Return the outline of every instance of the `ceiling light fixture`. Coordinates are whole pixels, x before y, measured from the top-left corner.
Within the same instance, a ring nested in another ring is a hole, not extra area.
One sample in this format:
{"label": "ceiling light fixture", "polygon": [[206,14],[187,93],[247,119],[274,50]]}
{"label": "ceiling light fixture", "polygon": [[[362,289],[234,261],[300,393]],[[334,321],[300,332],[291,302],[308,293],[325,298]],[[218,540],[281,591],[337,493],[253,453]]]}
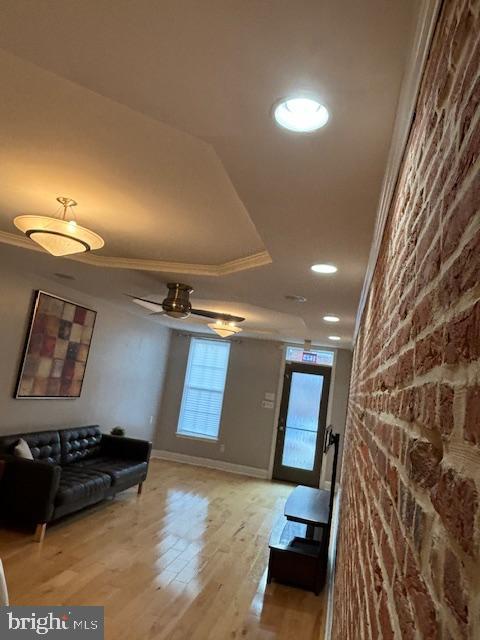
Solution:
{"label": "ceiling light fixture", "polygon": [[335,265],[331,264],[315,264],[311,266],[311,270],[315,272],[316,273],[327,274],[331,274],[336,273],[338,269]]}
{"label": "ceiling light fixture", "polygon": [[299,295],[286,295],[284,296],[286,300],[302,304],[303,303],[307,302],[307,298],[303,296]]}
{"label": "ceiling light fixture", "polygon": [[60,279],[72,281],[75,280],[75,277],[69,274],[61,273],[57,272],[53,274],[53,275]]}
{"label": "ceiling light fixture", "polygon": [[340,318],[338,316],[332,315],[327,315],[323,317],[324,322],[335,323],[339,322]]}
{"label": "ceiling light fixture", "polygon": [[334,341],[340,341],[341,339],[341,337],[340,336],[332,335],[333,336],[329,336],[328,339]]}
{"label": "ceiling light fixture", "polygon": [[18,229],[52,255],[57,256],[62,256],[85,252],[92,250],[99,249],[104,246],[104,241],[99,235],[77,224],[72,208],[77,205],[77,202],[67,197],[58,197],[57,200],[64,209],[56,216],[29,215],[29,214],[17,216],[13,222]]}
{"label": "ceiling light fixture", "polygon": [[242,331],[242,329],[236,326],[233,322],[228,322],[223,320],[219,320],[214,323],[209,323],[208,327],[218,335],[223,338],[225,338],[238,333]]}
{"label": "ceiling light fixture", "polygon": [[274,117],[276,122],[282,127],[294,132],[303,133],[307,133],[317,130],[325,125],[329,118],[328,110],[321,103],[314,99],[303,97],[293,97],[280,101],[274,109]]}

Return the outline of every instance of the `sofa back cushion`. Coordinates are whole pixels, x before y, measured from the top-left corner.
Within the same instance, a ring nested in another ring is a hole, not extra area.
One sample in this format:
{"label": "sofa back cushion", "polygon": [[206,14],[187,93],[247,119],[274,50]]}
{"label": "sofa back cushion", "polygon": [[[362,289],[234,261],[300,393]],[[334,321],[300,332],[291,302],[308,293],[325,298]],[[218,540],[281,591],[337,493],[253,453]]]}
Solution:
{"label": "sofa back cushion", "polygon": [[60,436],[58,431],[42,431],[23,434],[16,434],[4,436],[0,438],[0,451],[14,456],[14,448],[20,439],[25,440],[31,451],[34,460],[38,460],[52,464],[61,464],[61,449]]}
{"label": "sofa back cushion", "polygon": [[62,454],[62,464],[68,464],[89,458],[98,456],[100,451],[100,446],[102,435],[98,425],[61,430],[60,435]]}

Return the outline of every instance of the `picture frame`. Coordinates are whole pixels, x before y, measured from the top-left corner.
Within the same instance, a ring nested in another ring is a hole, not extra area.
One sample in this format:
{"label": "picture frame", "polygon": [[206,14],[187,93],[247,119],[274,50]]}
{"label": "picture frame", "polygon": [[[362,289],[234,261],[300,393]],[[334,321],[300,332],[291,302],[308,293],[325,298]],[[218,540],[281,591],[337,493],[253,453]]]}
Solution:
{"label": "picture frame", "polygon": [[80,397],[82,389],[95,326],[97,312],[84,306],[42,290],[36,290],[14,395],[15,399],[74,399]]}

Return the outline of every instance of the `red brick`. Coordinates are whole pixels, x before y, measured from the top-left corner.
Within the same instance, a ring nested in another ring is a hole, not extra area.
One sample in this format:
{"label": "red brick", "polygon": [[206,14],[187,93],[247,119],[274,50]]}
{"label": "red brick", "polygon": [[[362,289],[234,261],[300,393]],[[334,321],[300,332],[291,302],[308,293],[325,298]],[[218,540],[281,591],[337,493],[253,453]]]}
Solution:
{"label": "red brick", "polygon": [[444,351],[444,342],[443,327],[441,327],[417,342],[415,346],[415,369],[417,375],[421,375],[429,371],[433,368],[442,364]]}
{"label": "red brick", "polygon": [[398,352],[406,345],[407,345],[410,339],[411,327],[410,323],[405,323],[397,332],[395,341],[394,346],[394,351]]}
{"label": "red brick", "polygon": [[394,576],[395,568],[395,561],[388,539],[385,535],[382,540],[381,553],[386,570],[387,576],[391,584]]}
{"label": "red brick", "polygon": [[416,502],[409,488],[402,483],[400,485],[400,501],[399,507],[401,514],[403,523],[408,535],[410,535],[413,529]]}
{"label": "red brick", "polygon": [[426,515],[418,503],[415,508],[415,511],[413,527],[413,540],[415,548],[418,554],[419,554],[425,535],[427,520]]}
{"label": "red brick", "polygon": [[459,144],[462,144],[469,134],[471,124],[475,116],[478,111],[480,94],[480,78],[477,78],[477,80],[473,87],[471,94],[462,112],[459,136]]}
{"label": "red brick", "polygon": [[440,478],[440,462],[442,458],[442,453],[430,442],[418,440],[411,440],[407,452],[407,469],[409,477],[412,482],[423,488],[432,488]]}
{"label": "red brick", "polygon": [[405,581],[407,592],[415,610],[418,628],[420,632],[420,637],[430,640],[440,640],[440,633],[435,606],[430,593],[420,573],[417,565],[412,553],[407,550],[406,572]]}
{"label": "red brick", "polygon": [[417,335],[432,323],[432,296],[427,294],[415,308],[412,317],[412,335],[415,336]]}
{"label": "red brick", "polygon": [[476,445],[480,445],[480,384],[467,389],[466,398],[466,408],[464,432],[465,439]]}
{"label": "red brick", "polygon": [[[380,599],[379,614],[379,621],[382,632],[382,640],[394,640],[394,635],[393,628],[390,616],[387,605],[387,597],[384,591]],[[353,635],[352,640],[359,636]]]}
{"label": "red brick", "polygon": [[444,592],[446,601],[460,626],[465,630],[467,627],[469,619],[468,599],[467,590],[463,576],[464,572],[460,561],[454,553],[447,549],[445,555],[443,579]]}
{"label": "red brick", "polygon": [[393,540],[394,549],[398,564],[402,566],[405,553],[405,544],[406,540],[405,535],[401,528],[399,519],[395,511],[392,514],[390,527]]}
{"label": "red brick", "polygon": [[457,116],[463,112],[465,101],[468,97],[478,78],[478,70],[480,67],[480,41],[474,42],[467,38],[466,41],[467,45],[470,44],[470,51],[467,50],[467,54],[471,53],[470,59],[465,69],[464,74],[459,73],[452,97],[452,103],[455,107]]}
{"label": "red brick", "polygon": [[413,377],[414,365],[414,350],[410,349],[398,357],[398,366],[396,372],[396,385],[405,385],[412,381]]}
{"label": "red brick", "polygon": [[415,420],[421,425],[430,430],[435,430],[437,427],[437,418],[436,414],[437,400],[437,385],[434,383],[427,383],[416,389],[415,398]]}
{"label": "red brick", "polygon": [[399,413],[399,417],[403,420],[410,422],[412,422],[414,418],[415,412],[415,390],[412,388],[408,388],[401,391],[401,401]]}
{"label": "red brick", "polygon": [[[460,296],[466,293],[476,286],[480,280],[480,261],[476,258],[480,252],[480,228],[465,246],[461,253],[455,260],[443,277],[441,283],[439,290],[439,299],[443,307],[448,309]],[[480,185],[476,184],[476,188],[480,195]],[[480,196],[477,205],[477,211],[480,207]]]}
{"label": "red brick", "polygon": [[[435,242],[428,254],[425,256],[417,250],[417,258],[415,290],[415,296],[416,298],[434,278],[438,275],[441,261],[441,237],[435,241]],[[413,297],[408,301],[411,306]]]}
{"label": "red brick", "polygon": [[445,527],[467,554],[474,555],[475,551],[474,544],[474,524],[478,508],[478,494],[473,480],[464,477],[451,468],[447,468],[442,473],[440,479],[431,492],[431,500],[436,510],[439,514]]}
{"label": "red brick", "polygon": [[462,52],[465,48],[468,41],[468,36],[472,31],[474,21],[474,17],[470,8],[467,4],[461,14],[452,37],[450,40],[450,58],[452,65],[456,66],[460,58]]}
{"label": "red brick", "polygon": [[394,501],[398,500],[397,499],[398,493],[398,472],[395,466],[389,463],[388,466],[387,477],[387,481]]}
{"label": "red brick", "polygon": [[480,122],[479,119],[463,146],[462,152],[459,156],[458,163],[448,185],[446,187],[446,192],[449,196],[450,201],[453,203],[457,195],[464,182],[471,177],[472,170],[478,159],[480,151]]}
{"label": "red brick", "polygon": [[447,439],[453,430],[454,424],[453,404],[454,400],[454,390],[449,384],[441,384],[439,391],[440,396],[439,399],[439,428],[443,438]]}
{"label": "red brick", "polygon": [[[380,636],[377,619],[376,620],[375,604],[370,590],[366,593],[368,593],[368,609],[370,628],[371,632],[370,637],[375,638],[379,638]],[[368,633],[366,637],[369,637]]]}
{"label": "red brick", "polygon": [[399,622],[402,640],[413,640],[415,637],[415,625],[413,615],[410,606],[409,601],[405,587],[398,577],[394,581],[393,594],[395,603],[395,607]]}
{"label": "red brick", "polygon": [[445,332],[445,362],[450,365],[454,365],[471,362],[480,356],[480,302],[477,302],[473,307],[457,315],[447,324]]}

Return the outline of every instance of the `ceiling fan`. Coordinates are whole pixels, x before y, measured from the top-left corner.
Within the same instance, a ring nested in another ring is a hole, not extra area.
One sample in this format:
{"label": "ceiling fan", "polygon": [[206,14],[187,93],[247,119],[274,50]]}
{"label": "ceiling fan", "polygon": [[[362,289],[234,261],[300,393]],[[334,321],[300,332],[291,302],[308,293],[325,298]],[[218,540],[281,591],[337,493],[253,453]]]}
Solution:
{"label": "ceiling fan", "polygon": [[188,285],[180,283],[167,283],[168,292],[167,296],[161,304],[138,296],[129,295],[133,302],[153,312],[152,315],[165,315],[177,319],[184,319],[192,315],[200,316],[216,320],[216,322],[207,325],[221,337],[226,337],[242,330],[234,324],[244,321],[244,318],[225,313],[207,310],[191,308],[190,295],[193,291],[192,287]]}

